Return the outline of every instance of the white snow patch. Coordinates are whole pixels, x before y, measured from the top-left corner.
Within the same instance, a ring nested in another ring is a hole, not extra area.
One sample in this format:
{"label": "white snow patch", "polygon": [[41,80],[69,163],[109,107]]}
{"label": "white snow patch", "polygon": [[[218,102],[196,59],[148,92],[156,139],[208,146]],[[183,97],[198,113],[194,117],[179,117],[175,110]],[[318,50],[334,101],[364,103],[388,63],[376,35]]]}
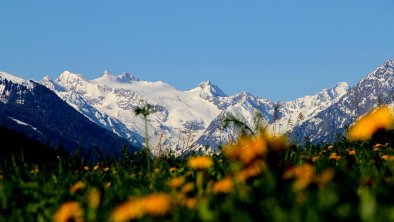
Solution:
{"label": "white snow patch", "polygon": [[9,118],[15,122],[20,125],[27,126],[31,127],[32,129],[38,132],[40,132],[37,128],[32,126],[32,125],[29,124],[14,118],[10,117],[7,118]]}

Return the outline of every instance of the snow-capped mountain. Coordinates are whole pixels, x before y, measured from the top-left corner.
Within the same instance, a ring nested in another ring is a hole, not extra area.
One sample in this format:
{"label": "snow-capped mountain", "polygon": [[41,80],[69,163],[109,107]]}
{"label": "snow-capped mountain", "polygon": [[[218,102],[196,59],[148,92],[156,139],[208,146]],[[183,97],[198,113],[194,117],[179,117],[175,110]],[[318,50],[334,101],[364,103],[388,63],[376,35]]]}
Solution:
{"label": "snow-capped mountain", "polygon": [[221,111],[209,99],[223,95],[222,91],[209,82],[205,82],[196,88],[189,91],[180,91],[161,81],[155,82],[142,81],[134,76],[127,75],[130,78],[122,78],[126,75],[114,75],[107,71],[99,78],[92,80],[87,80],[83,76],[66,71],[64,72],[54,81],[48,78],[43,79],[42,84],[53,90],[64,100],[95,123],[100,125],[135,143],[142,143],[145,132],[144,120],[142,116],[136,116],[134,110],[139,107],[149,104],[153,105],[155,112],[148,116],[149,140],[153,150],[158,153],[160,149],[166,150],[170,149],[179,150],[193,142],[204,130],[207,126]]}
{"label": "snow-capped mountain", "polygon": [[122,146],[127,145],[127,141],[93,123],[74,109],[61,99],[52,91],[40,84],[30,80],[28,81],[10,74],[4,72],[0,72],[0,124],[9,129],[21,132],[34,139],[47,144],[53,147],[63,146],[66,150],[73,152],[80,146],[86,154],[88,149],[97,145],[101,148],[103,153],[111,155],[119,153]]}
{"label": "snow-capped mountain", "polygon": [[348,84],[341,82],[331,89],[325,89],[312,96],[307,96],[288,102],[273,102],[263,98],[257,97],[245,92],[232,96],[219,99],[218,105],[223,111],[211,123],[203,134],[198,140],[196,145],[201,145],[205,147],[212,147],[216,148],[222,144],[234,140],[239,133],[234,127],[223,128],[223,121],[230,116],[234,116],[254,131],[259,127],[263,126],[267,126],[272,133],[279,134],[285,133],[293,127],[318,114],[318,113],[339,100],[348,90]]}
{"label": "snow-capped mountain", "polygon": [[190,150],[194,150],[208,146],[210,151],[218,151],[218,146],[229,141],[235,137],[234,131],[231,127],[223,129],[222,125],[225,117],[231,114],[247,124],[251,129],[255,128],[256,118],[260,118],[262,124],[267,125],[275,132],[282,133],[296,125],[314,116],[318,113],[339,100],[347,91],[348,87],[346,83],[340,83],[332,89],[325,89],[315,95],[303,97],[293,101],[276,103],[263,98],[254,96],[246,92],[239,93],[228,97],[218,86],[209,81],[205,81],[195,88],[187,91],[181,91],[161,81],[155,82],[143,81],[130,74],[114,75],[106,70],[100,78],[89,80],[81,75],[65,71],[55,81],[46,76],[41,82],[77,110],[97,124],[106,128],[136,144],[144,142],[143,137],[145,133],[144,120],[142,116],[136,116],[134,112],[135,108],[149,104],[153,105],[155,111],[148,116],[149,139],[152,151],[157,154],[171,150],[180,153]]}
{"label": "snow-capped mountain", "polygon": [[338,134],[343,135],[347,128],[349,126],[358,118],[364,115],[379,104],[393,104],[394,100],[394,78],[393,74],[394,66],[394,60],[389,60],[375,70],[360,81],[335,103],[329,106],[324,110],[320,112],[316,115],[293,128],[290,132],[291,137],[295,140],[301,142],[307,137],[312,143],[327,142],[333,142],[336,138]]}
{"label": "snow-capped mountain", "polygon": [[[47,76],[42,79],[41,83],[54,92],[72,107],[92,122],[111,131],[135,145],[139,146],[144,143],[145,123],[143,116],[136,116],[135,109],[149,104],[153,106],[153,110],[147,118],[148,132],[151,151],[156,154],[170,151],[174,151],[179,154],[208,147],[207,152],[217,152],[219,146],[236,138],[240,131],[234,124],[223,127],[228,119],[234,117],[245,124],[253,132],[260,126],[268,127],[275,134],[288,133],[293,140],[301,142],[308,137],[312,143],[325,142],[331,142],[359,117],[369,111],[379,103],[393,103],[394,99],[393,60],[389,60],[350,89],[347,83],[341,82],[330,89],[325,89],[313,95],[286,102],[276,102],[244,92],[229,96],[216,85],[209,81],[204,81],[195,88],[187,91],[181,91],[161,81],[153,82],[144,81],[129,73],[114,75],[107,70],[98,78],[90,80],[81,75],[66,71],[60,74],[58,78],[53,80]],[[6,73],[1,73],[0,95],[0,104],[7,104],[11,95],[13,103],[21,105],[28,103],[36,98],[25,96],[32,94],[35,88],[40,87],[38,83],[24,80]],[[7,120],[21,126],[30,127],[33,131],[39,127],[13,115],[3,114]],[[7,85],[11,80],[17,90],[10,91]]]}

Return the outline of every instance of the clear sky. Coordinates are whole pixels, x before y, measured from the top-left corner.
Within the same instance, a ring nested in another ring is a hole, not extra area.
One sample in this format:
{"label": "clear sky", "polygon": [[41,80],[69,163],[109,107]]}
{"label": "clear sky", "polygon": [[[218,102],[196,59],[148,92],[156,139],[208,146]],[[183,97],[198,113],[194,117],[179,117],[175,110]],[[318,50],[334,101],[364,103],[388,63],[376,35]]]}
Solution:
{"label": "clear sky", "polygon": [[0,0],[0,70],[31,79],[40,80],[45,74],[55,78],[64,70],[80,73],[91,79],[98,77],[106,68],[115,74],[130,72],[144,80],[153,81],[161,80],[183,90],[194,88],[202,81],[208,79],[214,82],[228,94],[244,91],[269,99],[282,101],[316,93],[322,89],[334,86],[337,82],[345,81],[353,85],[371,71],[388,59],[394,59],[394,0],[260,0],[236,1],[222,0],[151,0],[69,0],[65,1],[41,0]]}

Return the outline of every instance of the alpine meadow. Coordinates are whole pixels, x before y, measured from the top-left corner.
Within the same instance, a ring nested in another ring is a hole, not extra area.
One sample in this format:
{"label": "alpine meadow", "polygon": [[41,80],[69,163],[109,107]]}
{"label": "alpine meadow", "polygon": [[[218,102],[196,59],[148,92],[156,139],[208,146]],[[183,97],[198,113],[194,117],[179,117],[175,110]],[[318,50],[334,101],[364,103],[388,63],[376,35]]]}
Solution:
{"label": "alpine meadow", "polygon": [[176,222],[215,221],[248,222],[256,221],[301,222],[330,221],[394,221],[394,21],[392,11],[394,4],[392,0],[272,1],[183,1],[179,0],[157,1],[92,0],[46,1],[2,0],[0,18],[0,222],[85,222],[172,221]]}

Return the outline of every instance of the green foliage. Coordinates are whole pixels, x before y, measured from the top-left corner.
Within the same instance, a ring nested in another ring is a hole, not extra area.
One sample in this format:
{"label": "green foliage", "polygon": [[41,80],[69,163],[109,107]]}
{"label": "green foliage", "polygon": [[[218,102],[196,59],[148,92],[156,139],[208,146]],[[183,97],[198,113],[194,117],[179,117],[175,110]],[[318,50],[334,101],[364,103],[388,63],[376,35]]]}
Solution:
{"label": "green foliage", "polygon": [[[22,151],[3,155],[0,161],[0,221],[51,221],[53,216],[62,204],[71,201],[78,201],[85,213],[85,220],[108,221],[115,208],[125,202],[131,197],[142,197],[152,193],[165,193],[176,196],[177,191],[166,185],[170,178],[183,177],[186,182],[197,183],[204,187],[202,192],[195,187],[185,196],[189,198],[199,198],[198,205],[190,208],[177,202],[175,198],[170,212],[162,217],[143,216],[141,221],[279,221],[394,221],[394,215],[394,170],[394,161],[389,159],[394,155],[394,149],[392,145],[393,132],[379,132],[372,140],[364,142],[350,142],[343,139],[332,145],[309,145],[304,148],[294,144],[286,150],[268,155],[267,164],[268,168],[258,175],[236,184],[230,193],[216,193],[212,191],[212,184],[238,171],[242,166],[219,153],[212,156],[213,166],[203,172],[190,169],[187,163],[187,157],[177,157],[171,154],[149,159],[150,163],[147,163],[145,150],[135,153],[129,153],[125,148],[122,152],[122,156],[111,160],[101,156],[96,162],[88,162],[82,158],[59,152],[44,161],[38,161]],[[319,177],[329,170],[333,172],[333,178],[324,183],[317,180],[310,183],[301,190],[294,190],[295,178],[284,178],[286,172],[307,164],[312,166],[315,174]],[[89,206],[89,193],[94,187],[102,194],[97,210]],[[85,186],[72,192],[72,186],[81,181]],[[333,152],[340,158],[334,158]],[[148,164],[152,164],[151,170]]]}

